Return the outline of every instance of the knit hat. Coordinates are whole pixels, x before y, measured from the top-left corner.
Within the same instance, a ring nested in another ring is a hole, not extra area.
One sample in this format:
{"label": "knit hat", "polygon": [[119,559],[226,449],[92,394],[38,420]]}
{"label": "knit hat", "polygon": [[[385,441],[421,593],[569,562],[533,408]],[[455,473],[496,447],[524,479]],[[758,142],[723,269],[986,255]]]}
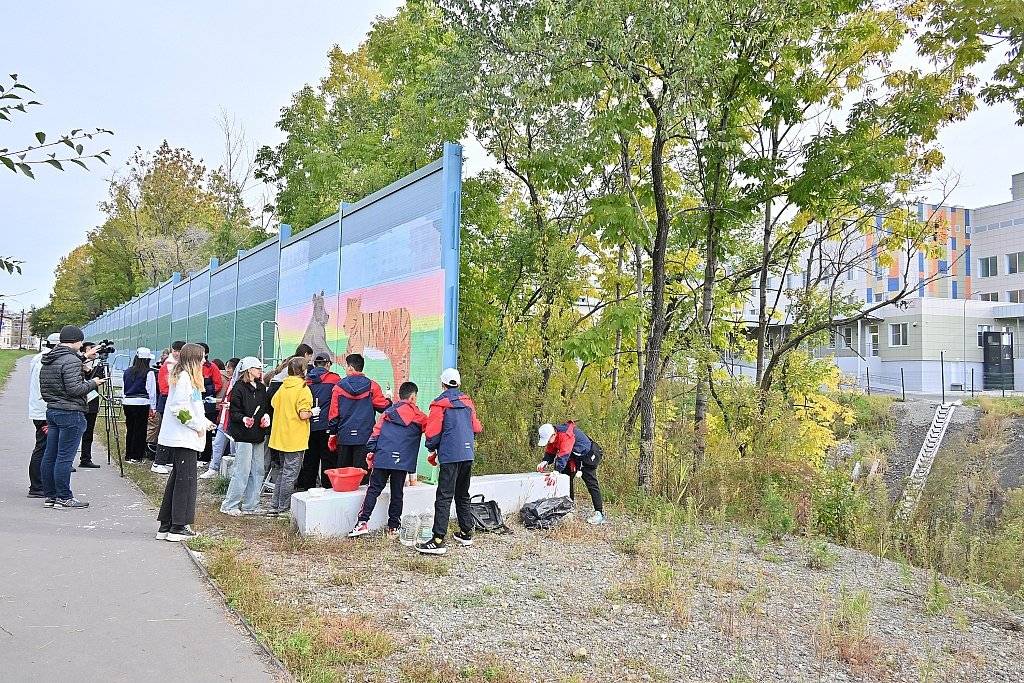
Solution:
{"label": "knit hat", "polygon": [[75,326],[68,325],[61,328],[59,339],[60,343],[75,343],[84,341],[85,337],[81,329]]}

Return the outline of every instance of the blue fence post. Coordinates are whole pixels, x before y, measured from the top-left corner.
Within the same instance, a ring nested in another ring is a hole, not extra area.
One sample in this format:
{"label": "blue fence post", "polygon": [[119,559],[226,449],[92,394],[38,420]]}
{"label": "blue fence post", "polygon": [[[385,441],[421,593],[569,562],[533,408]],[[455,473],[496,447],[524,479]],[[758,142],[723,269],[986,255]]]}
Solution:
{"label": "blue fence post", "polygon": [[458,355],[458,315],[459,265],[460,261],[459,244],[461,200],[462,146],[457,144],[445,142],[442,159],[442,187],[444,202],[442,209],[442,224],[441,228],[442,240],[448,240],[447,244],[443,244],[443,256],[442,261],[445,272],[445,289],[448,302],[446,340],[443,356],[443,364],[447,367],[457,367]]}

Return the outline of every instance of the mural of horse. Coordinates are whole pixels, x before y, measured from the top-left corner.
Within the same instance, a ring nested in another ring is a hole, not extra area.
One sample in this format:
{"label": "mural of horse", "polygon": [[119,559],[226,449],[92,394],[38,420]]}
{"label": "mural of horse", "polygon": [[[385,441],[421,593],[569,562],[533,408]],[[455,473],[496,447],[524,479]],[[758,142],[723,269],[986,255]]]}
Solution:
{"label": "mural of horse", "polygon": [[301,342],[310,346],[315,353],[325,353],[334,358],[333,352],[327,342],[326,335],[326,326],[329,321],[329,317],[324,300],[324,292],[322,291],[318,294],[314,293],[312,300],[312,314]]}
{"label": "mural of horse", "polygon": [[392,366],[394,383],[393,387],[396,392],[401,383],[408,380],[410,375],[411,345],[411,315],[409,309],[402,307],[383,311],[361,312],[362,299],[358,298],[347,298],[346,318],[342,327],[348,336],[348,344],[346,353],[363,353],[366,348],[376,349],[386,355]]}

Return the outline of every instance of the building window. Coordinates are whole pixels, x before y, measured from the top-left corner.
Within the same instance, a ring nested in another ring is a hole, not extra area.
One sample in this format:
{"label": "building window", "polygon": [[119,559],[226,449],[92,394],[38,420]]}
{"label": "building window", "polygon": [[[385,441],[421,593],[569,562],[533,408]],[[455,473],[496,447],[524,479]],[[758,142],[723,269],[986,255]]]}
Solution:
{"label": "building window", "polygon": [[896,347],[899,346],[906,346],[909,344],[908,333],[908,323],[898,323],[896,324],[890,324],[890,346]]}
{"label": "building window", "polygon": [[993,292],[991,293],[983,293],[979,294],[979,299],[983,301],[993,301],[997,302],[999,299],[998,292]]}
{"label": "building window", "polygon": [[979,259],[980,277],[990,277],[998,275],[998,263],[996,255]]}
{"label": "building window", "polygon": [[853,328],[849,326],[845,326],[839,329],[839,335],[842,342],[842,348],[852,348],[852,340]]}
{"label": "building window", "polygon": [[1013,274],[1021,272],[1024,272],[1024,252],[1018,252],[1007,255],[1007,274]]}
{"label": "building window", "polygon": [[879,326],[876,324],[868,326],[871,344],[871,348],[870,352],[871,356],[879,356]]}
{"label": "building window", "polygon": [[1007,292],[1007,301],[1014,303],[1024,303],[1024,290],[1013,290]]}
{"label": "building window", "polygon": [[977,344],[979,347],[983,347],[984,333],[992,330],[990,325],[977,325]]}

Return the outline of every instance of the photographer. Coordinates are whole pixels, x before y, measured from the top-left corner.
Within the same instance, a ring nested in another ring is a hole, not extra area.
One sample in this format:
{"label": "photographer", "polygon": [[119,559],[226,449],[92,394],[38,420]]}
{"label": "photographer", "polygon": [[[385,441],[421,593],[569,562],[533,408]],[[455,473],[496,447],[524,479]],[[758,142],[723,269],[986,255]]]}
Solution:
{"label": "photographer", "polygon": [[[80,462],[78,467],[89,469],[99,468],[101,466],[92,461],[92,447],[95,425],[98,415],[100,400],[98,394],[88,401],[85,415],[86,419],[86,428],[82,437]],[[83,366],[83,376],[84,380],[106,379],[104,366],[97,358],[97,353],[103,351],[108,342],[104,341],[99,347],[93,342],[86,341],[82,344],[81,351],[85,359]]]}
{"label": "photographer", "polygon": [[45,507],[72,509],[88,507],[88,503],[77,500],[70,489],[71,471],[75,453],[86,427],[87,395],[94,391],[107,380],[100,378],[86,380],[84,376],[83,359],[79,354],[84,338],[82,331],[75,326],[66,326],[60,331],[59,344],[40,359],[40,394],[47,405],[47,439],[41,467]]}

